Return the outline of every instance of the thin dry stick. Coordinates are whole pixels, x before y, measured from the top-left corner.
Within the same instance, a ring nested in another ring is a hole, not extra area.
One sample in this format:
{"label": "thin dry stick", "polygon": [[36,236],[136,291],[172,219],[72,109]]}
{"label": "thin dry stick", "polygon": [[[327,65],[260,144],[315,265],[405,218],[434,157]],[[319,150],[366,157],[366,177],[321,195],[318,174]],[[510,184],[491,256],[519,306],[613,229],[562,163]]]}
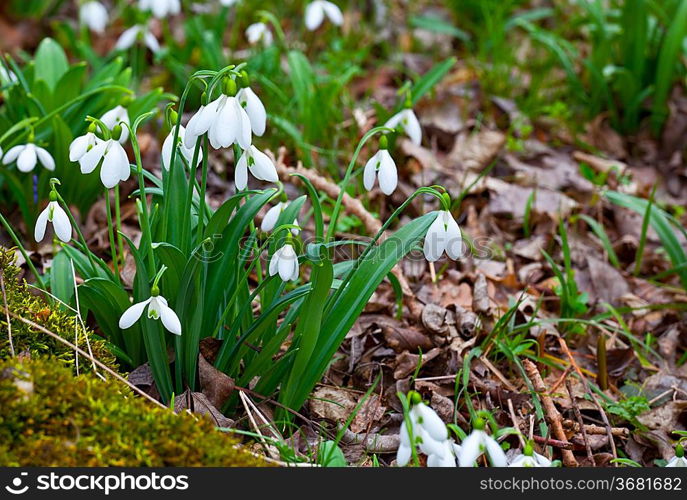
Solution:
{"label": "thin dry stick", "polygon": [[[239,391],[239,397],[243,405],[249,420],[253,428],[258,435],[261,443],[265,452],[270,454],[269,455],[274,458],[279,457],[279,452],[272,446],[267,442],[262,433],[259,426],[253,416],[253,413],[247,401],[248,398],[243,392]],[[255,412],[259,415],[256,407]]]}
{"label": "thin dry stick", "polygon": [[596,466],[592,450],[588,439],[587,434],[580,410],[575,400],[574,393],[573,395],[572,385],[569,379],[566,379],[566,388],[568,392],[573,410],[573,412],[579,425],[579,431],[581,432],[585,446],[587,457],[589,461],[592,466]]}
{"label": "thin dry stick", "polygon": [[86,358],[92,361],[109,374],[132,389],[132,390],[160,407],[167,409],[165,405],[155,399],[134,385],[100,361],[69,341],[54,333],[44,327],[13,312],[9,312],[10,315],[16,319],[52,337],[73,349]]}
{"label": "thin dry stick", "polygon": [[591,398],[598,410],[606,427],[609,441],[614,458],[618,457],[611,426],[606,413],[603,409],[597,398],[591,389],[586,378],[577,364],[563,337],[558,338],[561,348],[565,353],[584,386],[587,393]]}
{"label": "thin dry stick", "polygon": [[[552,426],[553,432],[557,439],[564,443],[568,441],[562,425],[562,418],[546,389],[544,382],[535,364],[527,359],[522,362],[526,372],[535,390],[540,396],[547,416]],[[564,465],[571,467],[577,467],[579,465],[572,451],[563,448],[561,451]]]}
{"label": "thin dry stick", "polygon": [[523,437],[520,428],[519,422],[515,413],[512,401],[512,399],[508,399],[507,402],[509,410],[510,417],[513,424],[514,428],[518,430],[518,437],[522,447],[524,448],[526,445],[525,439]]}
{"label": "thin dry stick", "polygon": [[2,273],[0,273],[0,286],[2,293],[3,297],[3,301],[6,318],[8,332],[8,336],[11,356],[13,357],[15,356],[15,352],[13,344],[13,339],[11,325],[7,300],[5,288],[4,283],[4,278]]}

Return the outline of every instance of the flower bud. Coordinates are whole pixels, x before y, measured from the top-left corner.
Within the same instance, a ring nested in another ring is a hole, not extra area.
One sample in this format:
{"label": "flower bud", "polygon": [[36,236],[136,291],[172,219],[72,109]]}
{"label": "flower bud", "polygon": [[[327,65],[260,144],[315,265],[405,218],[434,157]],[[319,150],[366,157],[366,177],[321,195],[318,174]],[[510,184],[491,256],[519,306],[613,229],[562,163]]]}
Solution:
{"label": "flower bud", "polygon": [[379,145],[380,149],[384,149],[384,150],[388,149],[388,140],[386,136],[387,135],[382,135],[379,140]]}
{"label": "flower bud", "polygon": [[244,69],[240,74],[238,78],[240,84],[242,88],[245,88],[250,86],[250,78],[248,74]]}
{"label": "flower bud", "polygon": [[236,81],[230,78],[226,78],[223,83],[223,92],[224,94],[232,97],[236,95],[237,91],[237,86]]}

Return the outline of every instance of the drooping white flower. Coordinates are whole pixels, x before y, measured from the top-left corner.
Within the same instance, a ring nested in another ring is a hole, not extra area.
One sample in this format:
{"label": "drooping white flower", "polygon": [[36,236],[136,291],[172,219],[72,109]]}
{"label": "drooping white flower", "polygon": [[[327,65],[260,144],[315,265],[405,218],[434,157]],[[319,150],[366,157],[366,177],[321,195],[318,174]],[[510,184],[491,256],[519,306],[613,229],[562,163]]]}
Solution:
{"label": "drooping white flower", "polygon": [[339,7],[335,4],[326,0],[314,0],[306,7],[305,16],[305,23],[308,30],[313,31],[320,27],[326,16],[334,25],[339,26],[343,24],[343,14]]}
{"label": "drooping white flower", "polygon": [[156,18],[163,18],[169,15],[175,15],[180,13],[181,9],[181,5],[179,0],[139,0],[139,9],[143,11],[151,11]]}
{"label": "drooping white flower", "polygon": [[364,168],[363,181],[365,189],[369,191],[373,189],[376,180],[378,179],[380,188],[384,194],[389,195],[396,189],[398,182],[398,177],[396,165],[393,159],[387,149],[381,149],[368,160]]}
{"label": "drooping white flower", "polygon": [[44,210],[40,213],[36,221],[34,236],[36,242],[42,241],[45,235],[48,222],[52,223],[55,233],[60,240],[67,244],[71,240],[72,228],[69,217],[56,200],[51,200]]}
{"label": "drooping white flower", "polygon": [[456,456],[460,450],[460,446],[456,444],[452,439],[447,439],[441,443],[441,452],[432,454],[428,456],[427,463],[427,467],[456,467]]}
{"label": "drooping white flower", "polygon": [[235,183],[237,190],[242,190],[246,188],[248,177],[248,170],[257,179],[268,182],[276,182],[279,180],[275,165],[269,157],[264,153],[258,150],[255,146],[252,145],[243,152],[236,165],[235,172]]}
{"label": "drooping white flower", "polygon": [[117,185],[120,181],[126,181],[129,177],[131,171],[129,162],[126,152],[120,143],[113,139],[100,141],[84,154],[79,160],[80,167],[83,174],[88,174],[94,171],[102,159],[102,164],[100,174],[100,178],[103,184],[107,188],[112,188]]}
{"label": "drooping white flower", "polygon": [[141,38],[146,46],[151,52],[156,53],[160,51],[160,45],[155,35],[154,36],[147,25],[134,25],[123,32],[118,39],[115,45],[115,50],[127,50],[133,46],[137,39]]}
{"label": "drooping white flower", "polygon": [[670,460],[668,462],[664,467],[674,467],[678,468],[687,467],[687,459],[684,455],[684,448],[682,444],[678,444],[675,448],[675,456]]}
{"label": "drooping white flower", "polygon": [[512,460],[508,467],[551,467],[551,461],[542,455],[532,451],[531,454],[524,453],[519,455]]}
{"label": "drooping white flower", "polygon": [[17,76],[10,70],[6,68],[4,64],[0,61],[0,86],[11,85],[17,82],[18,80]]}
{"label": "drooping white flower", "polygon": [[147,305],[147,314],[148,318],[156,320],[160,319],[167,330],[176,335],[181,335],[181,324],[177,315],[168,305],[167,300],[161,296],[154,293],[151,297],[144,301],[135,304],[129,307],[121,316],[119,322],[119,328],[124,329],[130,328],[142,315]]}
{"label": "drooping white flower", "polygon": [[252,24],[246,29],[245,34],[248,41],[252,46],[260,42],[261,42],[263,46],[270,46],[273,42],[273,35],[266,23],[260,22],[256,23]]}
{"label": "drooping white flower", "polygon": [[250,87],[244,87],[239,90],[236,97],[241,105],[245,110],[249,118],[252,131],[256,136],[262,136],[265,131],[266,125],[266,111],[263,104],[259,98]]}
{"label": "drooping white flower", "polygon": [[460,451],[458,455],[458,459],[460,467],[473,467],[480,456],[486,454],[492,466],[499,467],[503,467],[507,466],[507,460],[504,452],[496,440],[488,434],[481,428],[475,428],[469,436],[462,442]]}
{"label": "drooping white flower", "polygon": [[28,143],[23,145],[18,145],[13,147],[7,151],[3,158],[3,164],[8,165],[16,160],[17,167],[20,172],[26,173],[32,171],[38,162],[48,170],[53,171],[55,168],[55,161],[49,152],[43,148],[35,145],[34,143]]}
{"label": "drooping white flower", "polygon": [[405,108],[390,118],[384,125],[385,128],[395,129],[399,127],[403,130],[413,143],[419,146],[421,144],[422,134],[422,130],[419,122],[415,114],[411,108]]}
{"label": "drooping white flower", "polygon": [[[456,452],[461,448],[448,436],[448,430],[443,422],[433,409],[421,402],[417,402],[410,410],[408,415],[412,428],[414,444],[428,457],[427,463],[428,467],[456,467]],[[412,445],[405,419],[400,428],[400,442],[397,454],[397,464],[404,467],[409,461],[412,454]]]}
{"label": "drooping white flower", "polygon": [[93,147],[101,140],[92,132],[87,132],[87,133],[74,139],[69,147],[69,159],[73,162],[77,162]]}
{"label": "drooping white flower", "polygon": [[103,4],[95,0],[91,0],[82,4],[79,10],[79,19],[80,23],[86,25],[91,30],[99,34],[104,33],[108,20],[108,14],[107,10]]}
{"label": "drooping white flower", "polygon": [[269,275],[273,276],[278,273],[280,277],[283,281],[297,280],[299,275],[298,257],[293,247],[290,243],[286,243],[273,254],[269,264]]}
{"label": "drooping white flower", "polygon": [[440,211],[435,221],[431,224],[425,237],[423,249],[425,257],[428,261],[433,262],[438,260],[444,252],[452,259],[456,260],[460,258],[462,249],[462,239],[461,232],[456,222],[449,211]]}
{"label": "drooping white flower", "polygon": [[[161,154],[162,165],[165,169],[169,170],[171,162],[172,148],[173,145],[175,128],[173,127],[163,143]],[[178,138],[179,144],[179,151],[188,162],[189,164],[193,161],[194,149],[186,147],[184,140],[186,132],[186,128],[180,125]],[[198,155],[196,162],[198,164],[202,161],[202,156]]]}
{"label": "drooping white flower", "polygon": [[[264,216],[260,227],[262,231],[269,232],[273,230],[281,214],[288,206],[288,202],[278,202],[275,206],[271,207]],[[294,236],[298,235],[300,231],[296,228],[292,228],[291,231]],[[297,218],[293,220],[293,225],[298,226]]]}
{"label": "drooping white flower", "polygon": [[186,127],[184,143],[187,148],[192,148],[195,144],[197,138],[207,132],[211,145],[216,149],[232,146],[235,142],[244,150],[249,148],[252,142],[251,125],[249,117],[237,98],[223,94],[219,98],[200,108],[196,114],[190,119]]}
{"label": "drooping white flower", "polygon": [[112,130],[119,124],[121,127],[121,132],[119,138],[118,137],[119,142],[123,144],[129,136],[129,130],[127,126],[130,124],[130,121],[127,109],[120,105],[117,105],[116,107],[104,113],[100,119],[106,127]]}

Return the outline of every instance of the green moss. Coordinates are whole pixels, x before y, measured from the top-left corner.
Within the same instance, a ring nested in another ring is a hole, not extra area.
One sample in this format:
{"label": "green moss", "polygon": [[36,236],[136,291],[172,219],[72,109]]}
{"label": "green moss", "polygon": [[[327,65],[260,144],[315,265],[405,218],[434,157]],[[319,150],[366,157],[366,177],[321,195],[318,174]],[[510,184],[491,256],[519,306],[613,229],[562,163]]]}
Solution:
{"label": "green moss", "polygon": [[170,410],[154,407],[142,399],[135,397],[127,387],[115,381],[105,382],[88,373],[74,377],[68,368],[50,359],[19,360],[15,358],[0,362],[0,466],[265,466],[265,462],[237,446],[238,442],[231,436],[216,430],[209,420],[185,413],[176,415]]}
{"label": "green moss", "polygon": [[[92,331],[86,330],[85,335],[75,315],[71,315],[59,310],[31,291],[24,280],[18,278],[20,270],[14,266],[15,252],[0,247],[0,273],[3,279],[9,311],[41,325],[52,332],[73,343],[78,326],[79,330],[79,347],[88,352],[92,352],[97,359],[112,368],[116,368],[115,358],[109,350],[105,341],[94,337]],[[14,318],[11,318],[12,343],[16,354],[28,354],[32,357],[47,355],[57,358],[67,365],[75,367],[75,352],[68,346]],[[8,330],[3,299],[0,293],[0,359],[9,358],[11,353]],[[92,365],[87,359],[79,356],[79,370],[89,371]]]}

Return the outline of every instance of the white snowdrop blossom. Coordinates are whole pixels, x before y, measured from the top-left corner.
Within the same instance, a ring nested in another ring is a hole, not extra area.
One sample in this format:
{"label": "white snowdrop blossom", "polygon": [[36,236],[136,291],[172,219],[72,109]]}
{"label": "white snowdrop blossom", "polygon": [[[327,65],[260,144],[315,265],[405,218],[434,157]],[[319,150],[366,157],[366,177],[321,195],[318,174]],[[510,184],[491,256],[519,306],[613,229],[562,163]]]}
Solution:
{"label": "white snowdrop blossom", "polygon": [[232,146],[235,142],[244,150],[249,148],[252,142],[251,125],[250,119],[246,111],[235,97],[224,94],[205,106],[201,106],[197,113],[190,119],[186,127],[184,145],[188,148],[194,147],[197,138],[207,132],[211,145],[216,149]]}
{"label": "white snowdrop blossom", "polygon": [[396,164],[386,148],[380,150],[368,160],[364,168],[363,181],[365,189],[369,191],[373,189],[376,180],[378,180],[381,191],[386,195],[392,194],[396,188],[398,183],[398,177]]}
{"label": "white snowdrop blossom", "polygon": [[297,255],[293,247],[290,243],[286,243],[273,254],[269,264],[269,275],[273,276],[278,273],[280,277],[283,281],[297,280],[299,275],[299,267]]}
{"label": "white snowdrop blossom", "polygon": [[[288,206],[288,202],[278,202],[275,206],[271,207],[264,216],[260,227],[263,232],[269,232],[273,230],[277,222],[280,215]],[[294,236],[299,234],[300,230],[296,228],[292,228],[291,231]],[[292,225],[298,226],[298,222],[295,218]]]}
{"label": "white snowdrop blossom", "polygon": [[530,467],[534,468],[541,467],[551,467],[552,463],[544,456],[530,450],[532,454],[528,454],[526,450],[525,453],[519,455],[512,460],[508,467]]}
{"label": "white snowdrop blossom", "polygon": [[137,39],[142,39],[144,44],[151,52],[156,53],[160,51],[160,45],[156,37],[151,32],[148,26],[142,25],[134,25],[123,32],[118,39],[115,45],[115,50],[127,50],[133,46]]}
{"label": "white snowdrop blossom", "polygon": [[664,467],[674,467],[678,468],[687,467],[687,459],[684,455],[684,449],[682,445],[678,444],[675,449],[675,456],[670,460],[668,462]]}
{"label": "white snowdrop blossom", "polygon": [[[161,155],[162,164],[165,169],[169,170],[171,162],[171,158],[173,146],[175,128],[174,126],[164,141],[162,148]],[[179,146],[179,151],[188,162],[189,164],[193,161],[194,149],[186,147],[184,143],[184,139],[186,132],[186,128],[180,125],[178,138]],[[200,163],[203,157],[199,154],[196,160],[196,164]]]}
{"label": "white snowdrop blossom", "polygon": [[248,149],[246,149],[237,162],[235,170],[235,183],[237,190],[242,190],[246,188],[248,177],[248,170],[256,179],[268,182],[276,182],[279,180],[275,165],[269,157],[264,153],[258,150],[255,146],[251,145]]}
{"label": "white snowdrop blossom", "polygon": [[462,249],[462,238],[460,229],[450,212],[445,210],[439,212],[438,216],[429,228],[425,237],[423,249],[425,257],[428,261],[433,262],[437,261],[445,251],[451,259],[456,260],[460,258]]}
{"label": "white snowdrop blossom", "polygon": [[55,162],[52,156],[48,151],[41,147],[37,146],[32,142],[22,145],[18,145],[13,147],[7,151],[3,158],[3,164],[8,165],[16,160],[17,169],[21,172],[25,173],[33,171],[38,162],[45,168],[50,171],[55,170]]}
{"label": "white snowdrop blossom", "polygon": [[457,456],[460,467],[473,467],[480,456],[486,454],[492,466],[499,467],[503,467],[507,466],[507,460],[504,452],[496,440],[483,430],[477,426],[472,432],[462,443],[460,451]]}
{"label": "white snowdrop blossom", "polygon": [[17,82],[18,80],[15,74],[10,70],[6,68],[4,64],[0,61],[0,85],[11,85]]}
{"label": "white snowdrop blossom", "polygon": [[[461,449],[450,437],[445,425],[435,411],[420,401],[412,407],[408,414],[412,427],[413,438],[420,451],[428,456],[427,463],[428,467],[456,467],[456,453]],[[400,442],[397,454],[397,465],[406,466],[412,455],[412,443],[405,420],[400,427]]]}
{"label": "white snowdrop blossom", "polygon": [[62,242],[67,243],[71,240],[72,228],[69,217],[56,200],[51,200],[44,210],[40,213],[36,221],[34,236],[36,242],[42,241],[45,235],[48,222],[52,223],[56,235]]}
{"label": "white snowdrop blossom", "polygon": [[115,128],[117,125],[121,125],[121,132],[119,138],[118,137],[119,142],[123,144],[129,136],[129,131],[128,126],[130,123],[128,112],[123,106],[117,105],[116,107],[103,114],[100,120],[105,126],[111,130]]}
{"label": "white snowdrop blossom", "polygon": [[112,188],[117,185],[120,181],[125,181],[129,178],[130,172],[130,165],[126,152],[120,143],[113,139],[98,142],[79,159],[80,168],[83,174],[89,174],[95,170],[102,159],[102,164],[100,174],[100,178],[103,184],[107,188]]}
{"label": "white snowdrop blossom", "polygon": [[262,43],[263,46],[268,46],[272,45],[273,41],[273,35],[266,23],[260,22],[252,24],[246,29],[245,34],[248,41],[252,46],[258,43]]}
{"label": "white snowdrop blossom", "polygon": [[129,307],[121,316],[119,322],[119,327],[122,329],[130,328],[137,320],[138,322],[147,306],[147,317],[156,320],[160,319],[167,330],[176,335],[181,335],[181,324],[179,319],[175,312],[169,307],[166,299],[160,295],[156,294],[154,289],[152,296],[146,300],[135,304]]}
{"label": "white snowdrop blossom", "polygon": [[339,7],[335,4],[326,0],[315,0],[308,4],[305,13],[305,24],[308,30],[313,31],[320,27],[326,16],[334,25],[339,26],[343,25],[343,14]]}
{"label": "white snowdrop blossom", "polygon": [[384,127],[392,129],[401,128],[414,144],[419,146],[421,144],[422,134],[422,130],[419,122],[415,114],[411,108],[406,108],[401,111],[390,118],[384,125]]}
{"label": "white snowdrop blossom", "polygon": [[91,30],[99,34],[104,33],[108,20],[108,12],[104,5],[98,1],[92,0],[93,1],[88,1],[82,4],[79,10],[79,19],[80,23],[87,26]]}
{"label": "white snowdrop blossom", "polygon": [[143,11],[151,11],[156,18],[164,18],[171,15],[179,14],[181,10],[180,0],[139,0],[139,9]]}
{"label": "white snowdrop blossom", "polygon": [[73,162],[77,162],[93,147],[101,140],[92,132],[87,132],[86,134],[78,137],[73,140],[69,147],[69,159]]}
{"label": "white snowdrop blossom", "polygon": [[263,104],[259,98],[250,87],[244,87],[239,90],[236,97],[248,116],[253,133],[258,136],[262,136],[265,131],[266,125],[266,111]]}

